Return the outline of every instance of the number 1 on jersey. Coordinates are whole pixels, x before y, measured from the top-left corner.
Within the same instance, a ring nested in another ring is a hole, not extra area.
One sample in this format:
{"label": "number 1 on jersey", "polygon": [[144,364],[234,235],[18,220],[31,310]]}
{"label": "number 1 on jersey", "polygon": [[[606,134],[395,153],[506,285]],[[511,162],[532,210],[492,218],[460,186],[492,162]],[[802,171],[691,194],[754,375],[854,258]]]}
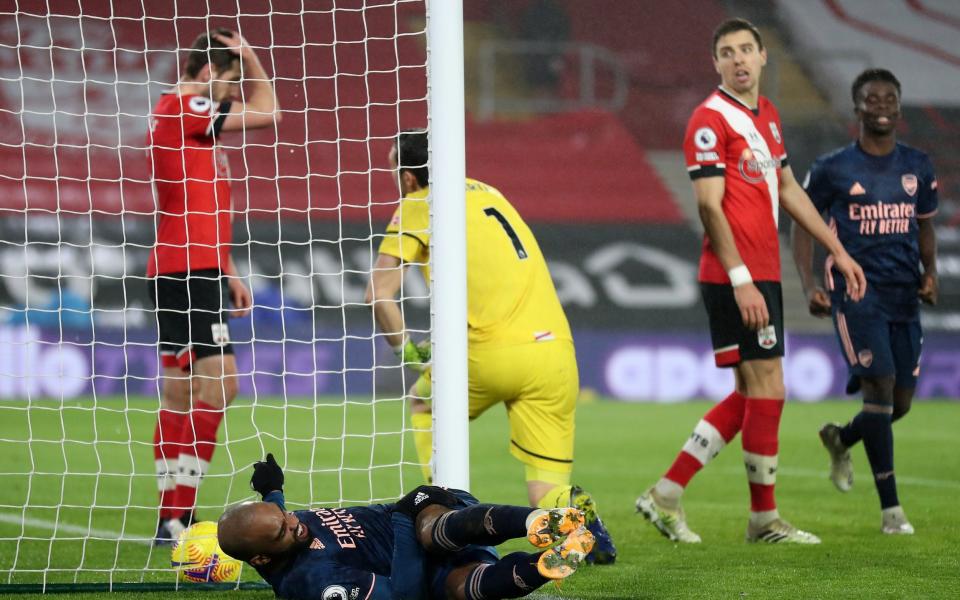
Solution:
{"label": "number 1 on jersey", "polygon": [[504,216],[495,208],[489,207],[484,209],[484,213],[489,217],[494,217],[500,224],[510,239],[518,256],[521,260],[526,259],[528,255],[516,232]]}

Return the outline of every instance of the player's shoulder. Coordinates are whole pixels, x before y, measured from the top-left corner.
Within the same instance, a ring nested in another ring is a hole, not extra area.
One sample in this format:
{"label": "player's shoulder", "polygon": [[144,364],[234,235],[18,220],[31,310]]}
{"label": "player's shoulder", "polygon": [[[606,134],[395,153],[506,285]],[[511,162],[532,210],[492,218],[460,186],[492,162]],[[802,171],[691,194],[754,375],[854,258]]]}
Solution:
{"label": "player's shoulder", "polygon": [[925,152],[917,148],[901,142],[897,142],[897,151],[902,161],[917,165],[921,165],[925,166],[932,165],[929,155]]}
{"label": "player's shoulder", "polygon": [[205,96],[196,94],[179,94],[175,88],[162,93],[155,106],[154,111],[154,115],[164,115],[177,116],[190,113],[203,116],[209,115],[215,110],[215,104],[211,99]]}
{"label": "player's shoulder", "polygon": [[466,189],[467,193],[484,194],[504,198],[503,194],[495,187],[484,182],[470,178],[466,178]]}
{"label": "player's shoulder", "polygon": [[812,168],[828,168],[836,164],[846,162],[853,158],[857,151],[856,144],[852,143],[831,150],[820,155],[815,159]]}
{"label": "player's shoulder", "polygon": [[767,114],[779,121],[780,117],[779,112],[775,104],[767,97],[762,95],[758,97],[757,107],[759,114],[762,115]]}
{"label": "player's shoulder", "polygon": [[692,122],[701,120],[718,118],[720,116],[717,110],[717,102],[726,102],[718,88],[704,98],[692,111],[689,121]]}

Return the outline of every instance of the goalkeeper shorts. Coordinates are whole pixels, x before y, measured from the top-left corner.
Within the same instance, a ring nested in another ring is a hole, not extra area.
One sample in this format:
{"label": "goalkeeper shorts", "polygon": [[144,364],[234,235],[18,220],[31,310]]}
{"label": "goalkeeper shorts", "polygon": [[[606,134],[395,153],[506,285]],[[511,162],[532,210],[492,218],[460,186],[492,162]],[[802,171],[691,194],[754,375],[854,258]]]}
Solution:
{"label": "goalkeeper shorts", "polygon": [[576,401],[579,393],[579,378],[573,342],[569,340],[552,340],[505,347],[470,346],[468,355],[469,369],[469,408],[471,420],[495,404],[503,403],[507,411],[510,427],[510,451],[513,456],[527,465],[556,472],[568,472],[572,470],[573,457]]}

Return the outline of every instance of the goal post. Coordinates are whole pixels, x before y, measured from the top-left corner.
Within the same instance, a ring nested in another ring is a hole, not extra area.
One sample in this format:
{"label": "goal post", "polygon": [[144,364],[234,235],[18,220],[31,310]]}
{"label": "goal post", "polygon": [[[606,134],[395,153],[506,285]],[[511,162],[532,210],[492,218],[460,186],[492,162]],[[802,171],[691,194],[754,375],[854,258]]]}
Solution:
{"label": "goal post", "polygon": [[[177,84],[186,52],[197,35],[217,26],[238,31],[254,49],[274,85],[283,119],[274,127],[217,136],[227,162],[233,208],[231,254],[253,297],[252,316],[230,321],[230,336],[237,362],[239,395],[225,410],[210,465],[200,484],[195,507],[201,520],[216,520],[226,506],[256,498],[249,485],[252,463],[271,451],[285,470],[288,508],[389,502],[423,482],[407,400],[417,374],[399,364],[374,319],[364,294],[380,244],[401,198],[387,155],[399,132],[427,126],[431,147],[431,282],[409,268],[398,298],[410,332],[434,343],[434,475],[436,483],[468,489],[464,164],[463,1],[389,0],[210,0],[201,3],[0,1],[0,483],[0,592],[215,589],[178,582],[170,563],[170,546],[153,546],[159,504],[153,440],[162,394],[156,313],[145,273],[157,230],[157,207],[149,167],[148,121],[161,95]],[[255,588],[265,584],[247,567],[230,587]]]}

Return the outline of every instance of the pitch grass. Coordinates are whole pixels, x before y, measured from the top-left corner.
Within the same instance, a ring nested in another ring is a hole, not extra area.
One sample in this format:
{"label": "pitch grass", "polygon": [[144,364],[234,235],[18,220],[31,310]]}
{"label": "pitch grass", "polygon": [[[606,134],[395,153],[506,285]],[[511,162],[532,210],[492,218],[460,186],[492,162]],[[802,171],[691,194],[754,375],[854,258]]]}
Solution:
{"label": "pitch grass", "polygon": [[[826,457],[815,434],[822,421],[846,419],[856,411],[855,403],[787,404],[782,426],[778,498],[782,514],[797,525],[821,535],[825,543],[817,547],[750,546],[743,541],[748,497],[737,441],[725,451],[690,485],[685,500],[689,523],[706,541],[696,546],[671,544],[634,513],[633,499],[664,471],[707,404],[647,405],[595,402],[579,407],[575,481],[593,492],[621,553],[615,566],[583,568],[558,590],[549,584],[536,595],[540,598],[951,598],[956,597],[960,564],[960,530],[955,503],[960,493],[960,458],[956,451],[956,424],[960,422],[960,402],[921,402],[895,429],[901,501],[918,532],[914,537],[890,537],[879,534],[879,509],[863,450],[853,450],[857,479],[853,492],[840,495],[827,480]],[[42,570],[49,565],[48,581],[106,581],[106,573],[70,571],[119,567],[115,581],[171,581],[168,551],[153,552],[141,541],[83,541],[75,529],[57,531],[56,540],[42,522],[55,522],[147,539],[153,530],[155,493],[150,440],[154,418],[147,400],[69,403],[62,412],[53,405],[0,403],[0,514],[21,515],[24,503],[32,524],[25,528],[0,521],[0,583],[42,582]],[[214,506],[250,497],[247,465],[268,448],[288,467],[287,495],[291,502],[318,503],[388,497],[418,483],[416,466],[397,467],[398,456],[415,463],[411,441],[397,432],[403,420],[400,403],[346,404],[333,401],[318,406],[236,405],[227,421],[230,445],[215,456],[213,472],[203,486],[199,503]],[[472,491],[484,501],[524,504],[522,467],[508,455],[506,423],[502,409],[495,408],[471,426]],[[245,599],[273,598],[272,592],[180,592],[175,596],[183,600],[224,594]],[[84,593],[69,598],[153,599],[168,596],[154,593]],[[525,548],[519,541],[502,547],[507,552]],[[216,518],[215,508],[207,508],[205,517]],[[377,430],[376,444],[367,434]],[[249,570],[243,579],[257,579]]]}

